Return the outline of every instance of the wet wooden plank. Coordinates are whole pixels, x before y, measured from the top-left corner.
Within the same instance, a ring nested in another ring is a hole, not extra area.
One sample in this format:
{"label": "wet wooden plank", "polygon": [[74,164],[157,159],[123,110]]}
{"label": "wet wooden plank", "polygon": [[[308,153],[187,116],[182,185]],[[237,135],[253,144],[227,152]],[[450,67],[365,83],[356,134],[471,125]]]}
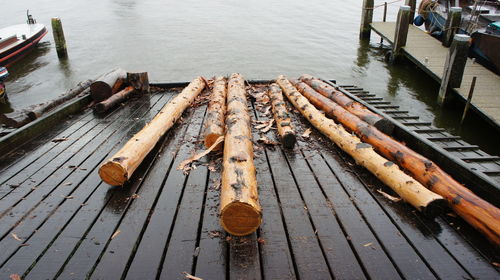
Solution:
{"label": "wet wooden plank", "polygon": [[229,278],[239,280],[257,280],[262,279],[260,267],[260,262],[258,244],[256,233],[241,237],[232,236],[229,242]]}

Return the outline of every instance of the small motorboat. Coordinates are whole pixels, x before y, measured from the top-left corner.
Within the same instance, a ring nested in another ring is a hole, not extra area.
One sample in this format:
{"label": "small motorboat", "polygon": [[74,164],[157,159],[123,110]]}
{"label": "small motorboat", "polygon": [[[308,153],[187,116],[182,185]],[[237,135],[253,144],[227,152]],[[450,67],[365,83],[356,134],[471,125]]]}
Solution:
{"label": "small motorboat", "polygon": [[6,99],[7,99],[5,86],[4,81],[8,76],[9,74],[6,68],[4,67],[0,67],[0,103],[5,103]]}
{"label": "small motorboat", "polygon": [[0,29],[0,66],[9,66],[17,60],[31,51],[48,32],[45,26],[36,22],[28,11],[27,14],[27,24],[22,24],[14,25]]}

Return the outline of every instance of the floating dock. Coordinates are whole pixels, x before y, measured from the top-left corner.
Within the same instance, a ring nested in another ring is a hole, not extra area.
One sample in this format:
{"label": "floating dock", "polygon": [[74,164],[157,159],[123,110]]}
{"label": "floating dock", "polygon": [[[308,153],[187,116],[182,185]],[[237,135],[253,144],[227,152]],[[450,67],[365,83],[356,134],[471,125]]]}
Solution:
{"label": "floating dock", "polygon": [[[253,235],[238,238],[227,235],[219,224],[218,212],[221,163],[217,156],[209,156],[187,174],[176,168],[181,162],[204,148],[199,136],[206,113],[206,103],[191,107],[185,112],[182,120],[175,125],[152,151],[128,183],[122,187],[111,187],[103,183],[97,173],[100,164],[119,149],[132,135],[140,130],[185,84],[156,85],[163,87],[158,92],[132,100],[103,116],[96,116],[88,109],[39,136],[23,144],[0,159],[0,279],[7,279],[15,274],[30,279],[185,279],[186,273],[206,279],[495,279],[500,275],[494,263],[498,261],[498,253],[484,238],[461,219],[453,215],[444,215],[432,220],[426,218],[405,203],[392,201],[377,191],[395,194],[325,138],[314,131],[308,139],[300,137],[293,151],[257,143],[260,136],[257,130],[253,130],[255,161],[263,218],[261,228]],[[386,111],[398,111],[391,114],[424,133],[442,133],[396,107],[354,86],[344,86],[345,90]],[[301,135],[310,125],[298,113],[292,113],[293,123]],[[268,120],[250,101],[250,112],[253,120]],[[457,152],[469,153],[471,148],[453,138]],[[266,134],[272,140],[276,140],[272,130]]]}
{"label": "floating dock", "polygon": [[[466,100],[469,92],[473,77],[477,77],[476,83],[471,105],[475,111],[498,129],[500,129],[500,77],[468,57],[467,59],[461,87],[450,89]],[[410,60],[440,84],[443,75],[445,62],[447,58],[449,49],[443,46],[440,41],[434,38],[416,26],[410,25],[408,31],[406,44],[402,49],[402,53]],[[370,27],[384,39],[393,45],[395,35],[396,22],[373,22]]]}

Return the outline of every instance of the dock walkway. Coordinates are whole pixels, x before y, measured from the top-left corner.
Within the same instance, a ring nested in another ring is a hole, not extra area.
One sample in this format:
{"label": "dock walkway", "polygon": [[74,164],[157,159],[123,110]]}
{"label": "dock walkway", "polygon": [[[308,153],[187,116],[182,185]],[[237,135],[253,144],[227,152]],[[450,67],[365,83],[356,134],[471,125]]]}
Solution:
{"label": "dock walkway", "polygon": [[[500,126],[500,77],[479,64],[475,63],[468,57],[461,86],[462,87],[453,90],[466,99],[468,95],[473,76],[477,77],[474,93],[471,104],[473,109],[497,127]],[[444,70],[445,61],[448,54],[448,48],[441,45],[441,42],[431,36],[416,26],[410,25],[406,45],[403,49],[403,54],[433,78],[440,83]],[[395,22],[374,22],[370,24],[373,30],[391,44],[394,39],[396,24]]]}

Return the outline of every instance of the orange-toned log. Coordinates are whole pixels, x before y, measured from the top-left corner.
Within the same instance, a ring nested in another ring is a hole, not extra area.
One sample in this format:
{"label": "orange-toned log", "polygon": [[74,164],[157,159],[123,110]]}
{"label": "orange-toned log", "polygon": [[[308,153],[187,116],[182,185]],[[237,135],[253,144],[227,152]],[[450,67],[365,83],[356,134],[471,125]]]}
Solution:
{"label": "orange-toned log", "polygon": [[192,81],[186,88],[161,109],[161,110],[141,131],[136,134],[114,155],[107,160],[99,169],[99,174],[102,180],[110,185],[117,186],[123,185],[131,176],[146,156],[153,148],[157,142],[174,124],[180,117],[185,109],[190,105],[203,89],[205,86],[204,78],[198,77]]}
{"label": "orange-toned log", "polygon": [[239,74],[235,73],[230,76],[228,83],[226,124],[226,133],[224,143],[223,168],[222,176],[221,197],[221,213],[220,220],[224,229],[231,234],[238,236],[247,235],[254,232],[260,225],[262,219],[261,208],[259,203],[255,170],[253,159],[253,148],[252,143],[250,117],[248,112],[246,96],[243,77]]}
{"label": "orange-toned log", "polygon": [[[217,77],[214,82],[213,89],[207,111],[207,115],[204,129],[203,133],[204,137],[204,143],[207,148],[211,147],[219,137],[224,135],[224,122],[227,90],[226,85],[226,79],[223,77]],[[222,142],[212,150],[217,151],[222,148]]]}
{"label": "orange-toned log", "polygon": [[96,104],[94,108],[94,111],[98,113],[103,113],[112,108],[118,104],[126,100],[133,92],[135,87],[129,86],[122,90],[103,101]]}
{"label": "orange-toned log", "polygon": [[340,124],[336,124],[333,120],[326,117],[308,101],[308,99],[301,95],[293,85],[283,76],[279,76],[277,81],[290,101],[311,124],[343,150],[354,158],[356,162],[367,169],[378,178],[397,193],[402,199],[421,211],[431,216],[440,211],[445,204],[442,197],[430,191],[414,179],[406,174],[395,164],[376,153],[371,145],[364,143],[357,137],[346,131]]}
{"label": "orange-toned log", "polygon": [[279,136],[284,147],[289,148],[293,148],[296,141],[296,136],[294,131],[291,125],[291,119],[288,111],[285,105],[281,88],[277,84],[273,83],[270,87],[270,89],[268,92],[271,102],[273,114],[276,123]]}
{"label": "orange-toned log", "polygon": [[481,232],[494,243],[500,245],[500,211],[497,207],[482,199],[464,186],[456,181],[436,164],[397,141],[380,131],[376,128],[366,123],[337,104],[315,91],[305,83],[296,83],[297,89],[317,107],[324,111],[326,115],[330,116],[342,124],[349,130],[355,133],[361,138],[361,140],[372,145],[376,151],[398,164],[402,168],[409,172],[412,176],[422,184],[434,192],[444,197],[447,201],[450,207],[467,222]]}
{"label": "orange-toned log", "polygon": [[370,110],[365,106],[356,101],[353,100],[340,91],[339,91],[332,86],[310,75],[304,74],[299,79],[306,83],[324,96],[329,98],[344,108],[364,121],[376,127],[380,130],[386,133],[391,133],[394,127],[394,125],[390,121],[375,113]]}

